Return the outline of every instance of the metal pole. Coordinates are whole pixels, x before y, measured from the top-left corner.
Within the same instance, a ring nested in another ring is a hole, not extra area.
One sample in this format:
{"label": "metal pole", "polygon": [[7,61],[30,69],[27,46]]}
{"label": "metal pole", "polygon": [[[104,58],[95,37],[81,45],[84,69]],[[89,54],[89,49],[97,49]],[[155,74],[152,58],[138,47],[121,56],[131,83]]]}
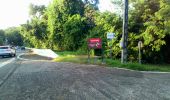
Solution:
{"label": "metal pole", "polygon": [[138,44],[139,52],[139,64],[142,64],[141,60],[142,58],[141,49],[143,45],[141,40],[140,42],[139,40]]}
{"label": "metal pole", "polygon": [[112,47],[110,47],[110,59],[112,59]]}
{"label": "metal pole", "polygon": [[123,45],[121,57],[121,63],[123,63],[127,62],[127,57],[128,55],[127,50],[127,46],[128,32],[128,0],[124,0],[124,9],[123,22],[123,28],[122,41]]}
{"label": "metal pole", "polygon": [[104,49],[102,47],[102,64],[104,64]]}
{"label": "metal pole", "polygon": [[112,59],[112,46],[111,41],[113,40],[109,39],[108,41],[110,42],[110,46],[109,44],[110,48],[109,46],[110,50],[110,59]]}
{"label": "metal pole", "polygon": [[141,64],[141,46],[139,46],[139,64]]}
{"label": "metal pole", "polygon": [[90,64],[90,49],[88,47],[88,64]]}

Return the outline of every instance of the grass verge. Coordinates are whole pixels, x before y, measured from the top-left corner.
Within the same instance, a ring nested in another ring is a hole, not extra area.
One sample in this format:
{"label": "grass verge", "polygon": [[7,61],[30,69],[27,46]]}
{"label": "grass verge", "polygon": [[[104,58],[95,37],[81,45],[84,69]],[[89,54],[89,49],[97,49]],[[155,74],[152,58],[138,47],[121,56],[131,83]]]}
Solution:
{"label": "grass verge", "polygon": [[[157,71],[166,72],[170,72],[170,65],[156,65],[146,64],[130,63],[129,62],[125,64],[121,64],[120,60],[104,59],[104,63],[103,66],[116,67],[120,68],[124,68],[133,70],[144,71]],[[59,57],[54,60],[57,62],[68,62],[77,63],[84,64],[88,64],[88,61],[87,56],[83,55],[78,55],[74,52],[57,52],[57,54],[59,54]],[[91,64],[102,65],[102,63],[101,59],[99,59],[91,58],[90,63]]]}

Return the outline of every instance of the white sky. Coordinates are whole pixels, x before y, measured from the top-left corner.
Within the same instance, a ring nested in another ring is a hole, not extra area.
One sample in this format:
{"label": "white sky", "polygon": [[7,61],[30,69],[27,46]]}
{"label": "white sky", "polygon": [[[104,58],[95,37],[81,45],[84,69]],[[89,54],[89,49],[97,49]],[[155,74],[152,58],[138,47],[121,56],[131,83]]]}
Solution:
{"label": "white sky", "polygon": [[111,0],[99,0],[100,2],[99,6],[99,10],[102,11],[102,12],[107,10],[108,11],[115,12],[113,10],[114,8],[113,3],[112,5]]}
{"label": "white sky", "polygon": [[[38,5],[48,5],[51,0],[0,0],[0,29],[4,29],[9,27],[18,26],[21,24],[27,23],[26,22],[28,18],[29,20],[29,16],[28,14],[29,10],[28,7],[29,9],[29,4],[32,3]],[[100,4],[101,3],[99,6],[101,11],[103,11],[107,9],[107,10],[111,10],[111,6],[113,5],[109,4],[109,1],[111,0],[100,0]]]}

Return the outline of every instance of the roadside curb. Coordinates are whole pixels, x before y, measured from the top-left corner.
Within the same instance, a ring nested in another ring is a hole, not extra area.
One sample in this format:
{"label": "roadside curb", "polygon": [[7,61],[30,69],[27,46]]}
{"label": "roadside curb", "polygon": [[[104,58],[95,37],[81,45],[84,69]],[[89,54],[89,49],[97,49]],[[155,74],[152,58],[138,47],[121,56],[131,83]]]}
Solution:
{"label": "roadside curb", "polygon": [[154,71],[156,72],[152,71],[141,71],[142,73],[155,74],[170,74],[170,72],[158,72]]}
{"label": "roadside curb", "polygon": [[114,67],[112,68],[118,69],[127,70],[128,71],[132,71],[144,73],[149,74],[170,74],[170,72],[164,72],[152,71],[141,71],[128,69],[124,68]]}
{"label": "roadside curb", "polygon": [[30,59],[26,59],[19,57],[21,56],[25,54],[26,53],[22,53],[18,55],[17,58],[18,59],[28,61]]}
{"label": "roadside curb", "polygon": [[[108,66],[105,68],[109,68],[116,69],[123,70],[135,72],[138,72],[146,74],[170,74],[170,72],[165,72],[151,71],[141,71],[129,69],[116,67],[108,67]],[[82,65],[87,65],[95,67],[96,66],[102,66],[100,65],[88,64],[84,64]],[[71,62],[62,62],[65,63],[73,63]],[[74,63],[72,64],[76,64],[78,63]]]}

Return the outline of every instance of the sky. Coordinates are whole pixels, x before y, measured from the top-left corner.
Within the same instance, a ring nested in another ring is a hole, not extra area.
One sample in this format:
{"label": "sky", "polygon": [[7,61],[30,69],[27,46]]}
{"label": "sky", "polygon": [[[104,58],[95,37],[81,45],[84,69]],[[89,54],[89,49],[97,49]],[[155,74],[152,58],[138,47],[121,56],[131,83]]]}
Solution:
{"label": "sky", "polygon": [[[0,29],[5,29],[9,27],[19,26],[21,24],[27,23],[26,22],[29,18],[29,4],[32,3],[38,5],[45,5],[47,6],[50,2],[52,0],[1,0],[0,7]],[[111,11],[113,7],[110,3],[110,0],[100,0],[99,10],[100,9],[102,11],[108,10]]]}

